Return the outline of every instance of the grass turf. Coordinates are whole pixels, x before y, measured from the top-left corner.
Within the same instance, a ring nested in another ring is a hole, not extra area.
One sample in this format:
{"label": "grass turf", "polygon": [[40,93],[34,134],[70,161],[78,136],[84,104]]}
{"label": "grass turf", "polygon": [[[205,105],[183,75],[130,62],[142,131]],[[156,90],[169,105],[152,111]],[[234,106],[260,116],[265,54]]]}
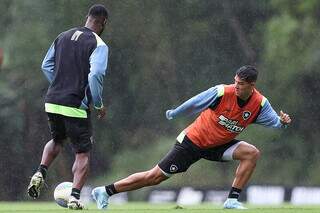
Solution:
{"label": "grass turf", "polygon": [[[162,213],[166,212],[171,213],[181,213],[185,212],[190,213],[207,213],[211,212],[218,213],[225,213],[234,211],[236,210],[227,210],[221,209],[221,205],[206,204],[187,206],[179,206],[175,204],[159,204],[137,203],[127,203],[129,204],[117,205],[110,205],[108,212],[120,213],[124,212],[143,213]],[[26,212],[34,212],[38,213],[51,212],[75,212],[70,210],[62,208],[57,205],[53,202],[38,202],[0,202],[0,212],[20,212],[18,213]],[[244,211],[247,213],[295,213],[293,212],[302,213],[320,213],[320,206],[295,206],[286,204],[279,206],[256,206],[244,205],[250,209]],[[98,210],[94,204],[87,205],[88,209],[80,212],[103,212]]]}

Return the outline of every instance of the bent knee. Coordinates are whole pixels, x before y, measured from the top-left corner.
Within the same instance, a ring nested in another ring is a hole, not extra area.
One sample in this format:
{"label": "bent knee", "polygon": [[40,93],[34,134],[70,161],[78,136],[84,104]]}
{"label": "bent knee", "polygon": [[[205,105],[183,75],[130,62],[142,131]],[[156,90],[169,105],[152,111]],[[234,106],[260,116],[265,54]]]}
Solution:
{"label": "bent knee", "polygon": [[254,160],[258,160],[260,157],[260,151],[254,146],[252,146],[248,151],[248,155],[250,158],[250,159]]}
{"label": "bent knee", "polygon": [[235,151],[234,155],[236,160],[246,160],[257,161],[259,159],[260,155],[260,151],[254,146],[248,143],[244,142],[242,143],[241,143]]}

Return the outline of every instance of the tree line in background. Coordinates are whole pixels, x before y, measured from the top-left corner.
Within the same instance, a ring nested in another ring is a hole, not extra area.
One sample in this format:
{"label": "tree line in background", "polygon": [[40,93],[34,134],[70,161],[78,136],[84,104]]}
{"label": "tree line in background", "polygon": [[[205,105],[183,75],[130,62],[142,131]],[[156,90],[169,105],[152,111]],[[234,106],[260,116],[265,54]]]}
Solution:
{"label": "tree line in background", "polygon": [[[266,129],[254,125],[240,136],[258,147],[262,152],[262,156],[250,183],[289,185],[320,185],[318,156],[320,152],[318,124],[320,117],[319,109],[320,55],[318,38],[319,32],[320,2],[316,0],[275,1],[197,0],[136,0],[107,0],[103,1],[67,0],[48,1],[38,0],[0,0],[0,47],[4,52],[4,62],[0,72],[0,127],[1,141],[0,146],[1,170],[0,182],[4,189],[0,193],[0,200],[26,199],[25,192],[30,176],[38,165],[45,142],[50,139],[43,100],[48,84],[40,69],[41,62],[49,46],[59,33],[72,27],[83,25],[88,8],[94,3],[104,3],[110,12],[110,18],[102,38],[110,48],[108,71],[104,84],[104,102],[108,109],[107,119],[99,121],[92,117],[95,129],[95,143],[92,155],[92,166],[89,183],[102,184],[118,179],[130,173],[151,168],[169,150],[179,132],[191,122],[195,117],[181,117],[171,121],[166,120],[164,114],[167,109],[178,106],[182,102],[208,88],[221,83],[232,83],[235,70],[245,64],[252,64],[258,67],[260,74],[257,87],[269,100],[278,112],[281,108],[291,114],[293,121],[291,127],[283,131]],[[162,186],[176,186],[191,185],[201,187],[216,186],[227,186],[231,184],[235,163],[224,165],[203,161],[189,169],[188,173],[176,176]],[[71,178],[71,167],[73,159],[70,149],[68,145],[49,171],[48,187]],[[49,193],[44,193],[43,199],[50,197]]]}

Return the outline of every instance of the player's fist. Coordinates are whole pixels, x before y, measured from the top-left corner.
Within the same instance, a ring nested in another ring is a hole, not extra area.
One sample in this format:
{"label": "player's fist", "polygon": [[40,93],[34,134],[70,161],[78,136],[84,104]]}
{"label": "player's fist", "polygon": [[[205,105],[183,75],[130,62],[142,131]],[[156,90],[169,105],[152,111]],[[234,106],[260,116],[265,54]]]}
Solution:
{"label": "player's fist", "polygon": [[172,110],[167,110],[166,113],[166,117],[169,121],[170,119],[171,121],[172,117],[170,114]]}
{"label": "player's fist", "polygon": [[280,120],[282,124],[287,125],[291,123],[291,119],[289,115],[285,113],[281,110],[280,113]]}

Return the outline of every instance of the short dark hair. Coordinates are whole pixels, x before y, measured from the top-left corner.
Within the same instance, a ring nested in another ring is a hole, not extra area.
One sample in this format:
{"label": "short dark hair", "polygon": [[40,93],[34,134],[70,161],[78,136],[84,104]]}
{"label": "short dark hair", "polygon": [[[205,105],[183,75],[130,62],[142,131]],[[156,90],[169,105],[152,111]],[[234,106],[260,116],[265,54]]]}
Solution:
{"label": "short dark hair", "polygon": [[100,4],[95,4],[91,6],[88,13],[88,16],[91,16],[96,18],[99,17],[106,17],[104,18],[108,19],[108,12],[104,5]]}
{"label": "short dark hair", "polygon": [[240,79],[250,83],[252,82],[256,82],[258,75],[258,71],[254,66],[248,65],[247,65],[240,67],[236,72],[236,74]]}

